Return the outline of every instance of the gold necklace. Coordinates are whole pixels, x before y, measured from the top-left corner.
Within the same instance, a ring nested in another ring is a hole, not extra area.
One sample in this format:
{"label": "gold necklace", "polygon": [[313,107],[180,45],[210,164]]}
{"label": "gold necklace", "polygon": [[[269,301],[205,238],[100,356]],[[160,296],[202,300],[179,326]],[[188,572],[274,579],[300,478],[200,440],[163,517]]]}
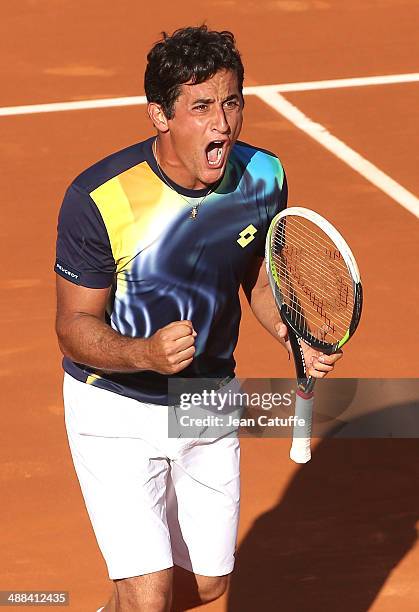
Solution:
{"label": "gold necklace", "polygon": [[198,216],[198,212],[199,208],[203,203],[208,196],[212,193],[212,188],[203,196],[199,202],[192,204],[189,199],[188,199],[180,193],[166,180],[161,168],[159,164],[157,152],[157,137],[153,142],[152,148],[156,163],[159,174],[164,183],[173,191],[178,195],[192,207],[191,212],[189,218],[194,220]]}

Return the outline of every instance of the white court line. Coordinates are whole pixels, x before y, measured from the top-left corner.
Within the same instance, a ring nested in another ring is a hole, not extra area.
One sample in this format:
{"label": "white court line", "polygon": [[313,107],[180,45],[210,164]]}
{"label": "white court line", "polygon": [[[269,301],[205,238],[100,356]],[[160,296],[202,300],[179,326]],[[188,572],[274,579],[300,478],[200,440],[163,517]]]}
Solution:
{"label": "white court line", "polygon": [[284,98],[281,94],[271,91],[266,91],[257,95],[261,100],[275,110],[300,129],[348,165],[419,219],[419,199],[358,153],[333,135],[322,125],[313,121],[296,107]]}
{"label": "white court line", "polygon": [[247,94],[253,94],[258,95],[264,91],[274,91],[283,93],[288,92],[293,92],[355,87],[366,86],[385,85],[419,82],[419,73],[407,73],[409,74],[387,75],[339,79],[318,81],[294,83],[288,83],[276,85],[261,86],[249,87],[245,88]]}
{"label": "white court line", "polygon": [[145,96],[133,96],[129,97],[125,97],[85,100],[65,102],[55,103],[49,103],[7,107],[0,107],[0,116],[7,116],[33,114],[92,109],[139,105],[144,105],[147,101]]}
{"label": "white court line", "polygon": [[[379,85],[419,82],[419,73],[410,73],[408,74],[390,75],[363,77],[306,82],[278,84],[261,86],[250,86],[244,88],[244,95],[258,95],[271,92],[292,92],[327,89]],[[131,96],[127,97],[110,98],[74,101],[16,106],[0,107],[0,116],[9,116],[78,110],[142,105],[146,104],[146,96]]]}

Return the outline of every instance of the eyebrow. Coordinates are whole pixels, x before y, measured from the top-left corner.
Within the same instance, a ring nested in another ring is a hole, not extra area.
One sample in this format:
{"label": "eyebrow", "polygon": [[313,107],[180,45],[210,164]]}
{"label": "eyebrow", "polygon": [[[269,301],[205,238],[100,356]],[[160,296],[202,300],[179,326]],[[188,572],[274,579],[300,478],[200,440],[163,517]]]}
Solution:
{"label": "eyebrow", "polygon": [[[197,99],[192,102],[193,105],[198,104],[209,104],[214,102],[214,98],[199,98],[201,99]],[[239,99],[239,98],[238,94],[232,94],[226,98],[222,103],[228,102],[229,101],[233,99]]]}

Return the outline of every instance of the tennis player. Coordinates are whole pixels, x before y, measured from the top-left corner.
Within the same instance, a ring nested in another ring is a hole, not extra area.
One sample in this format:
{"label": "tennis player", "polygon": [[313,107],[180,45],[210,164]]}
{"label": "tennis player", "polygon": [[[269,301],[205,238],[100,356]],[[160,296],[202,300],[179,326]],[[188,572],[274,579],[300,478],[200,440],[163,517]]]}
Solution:
{"label": "tennis player", "polygon": [[[239,443],[236,435],[212,439],[168,437],[168,382],[171,377],[214,377],[234,381],[234,354],[240,323],[239,287],[243,288],[252,309],[261,324],[286,347],[286,328],[279,322],[263,264],[265,237],[272,217],[286,205],[287,189],[283,168],[276,155],[238,141],[243,119],[243,66],[231,32],[210,31],[204,26],[184,28],[164,37],[150,51],[144,80],[149,114],[156,136],[115,153],[89,168],[74,180],[67,191],[59,214],[57,248],[57,333],[64,358],[64,393],[66,426],[74,464],[95,534],[115,587],[112,599],[103,610],[113,612],[185,610],[216,599],[225,592],[233,568],[239,510]],[[324,377],[341,355],[326,356],[306,347],[311,376]]]}

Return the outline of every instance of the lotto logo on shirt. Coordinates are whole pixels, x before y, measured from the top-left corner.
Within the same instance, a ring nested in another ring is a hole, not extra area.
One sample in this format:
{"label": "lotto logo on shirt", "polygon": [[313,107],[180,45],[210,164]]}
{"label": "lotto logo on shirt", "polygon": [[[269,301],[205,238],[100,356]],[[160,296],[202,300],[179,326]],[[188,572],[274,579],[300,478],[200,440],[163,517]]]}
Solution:
{"label": "lotto logo on shirt", "polygon": [[239,233],[239,239],[237,239],[237,243],[243,248],[247,246],[249,243],[253,241],[257,230],[253,225],[254,224],[250,224],[244,229]]}

